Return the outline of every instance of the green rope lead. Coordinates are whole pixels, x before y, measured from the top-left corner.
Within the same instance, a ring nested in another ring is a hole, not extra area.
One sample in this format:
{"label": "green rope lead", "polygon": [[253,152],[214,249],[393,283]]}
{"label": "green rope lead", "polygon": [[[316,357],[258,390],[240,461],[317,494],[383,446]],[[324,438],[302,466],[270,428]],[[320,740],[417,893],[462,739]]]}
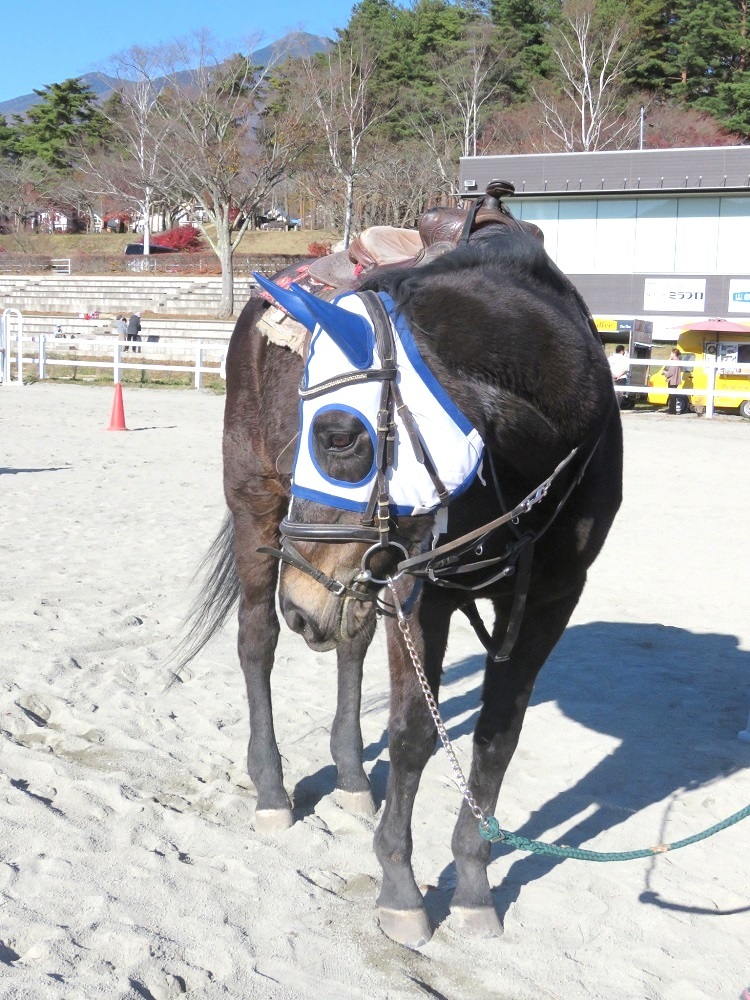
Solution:
{"label": "green rope lead", "polygon": [[697,834],[671,844],[662,844],[651,848],[625,852],[603,852],[546,843],[529,839],[502,829],[494,816],[487,817],[479,823],[480,836],[491,842],[501,842],[517,849],[543,855],[599,862],[624,861],[648,857],[676,850],[707,838],[749,816],[750,806],[747,806],[724,820]]}

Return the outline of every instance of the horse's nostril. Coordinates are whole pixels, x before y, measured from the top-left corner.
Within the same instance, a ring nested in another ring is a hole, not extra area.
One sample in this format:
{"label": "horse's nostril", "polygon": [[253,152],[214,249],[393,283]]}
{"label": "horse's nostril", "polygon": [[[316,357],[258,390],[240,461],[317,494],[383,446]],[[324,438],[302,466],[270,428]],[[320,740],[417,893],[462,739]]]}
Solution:
{"label": "horse's nostril", "polygon": [[286,603],[283,609],[284,617],[289,627],[294,631],[303,636],[308,643],[319,643],[323,641],[323,636],[318,628],[303,611],[294,605]]}
{"label": "horse's nostril", "polygon": [[304,633],[307,622],[306,618],[300,610],[292,606],[289,606],[284,609],[284,617],[289,627],[294,631],[300,634]]}

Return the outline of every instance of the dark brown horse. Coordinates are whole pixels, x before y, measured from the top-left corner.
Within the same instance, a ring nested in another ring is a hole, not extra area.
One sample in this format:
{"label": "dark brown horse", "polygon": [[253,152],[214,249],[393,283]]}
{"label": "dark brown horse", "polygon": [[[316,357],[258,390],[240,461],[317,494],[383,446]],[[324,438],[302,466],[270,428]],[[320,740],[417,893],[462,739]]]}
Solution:
{"label": "dark brown horse", "polygon": [[[252,298],[238,319],[228,351],[223,480],[230,513],[210,559],[213,569],[201,599],[193,650],[202,647],[239,597],[239,651],[250,707],[249,774],[257,789],[256,828],[268,832],[293,822],[273,726],[270,680],[279,630],[276,595],[286,622],[315,649],[337,649],[338,701],[330,739],[339,789],[355,809],[371,809],[369,783],[363,768],[359,710],[363,659],[375,627],[378,604],[385,610],[391,689],[389,732],[390,767],[385,807],[374,841],[384,878],[378,902],[382,928],[396,941],[417,948],[432,932],[411,867],[411,814],[422,771],[435,746],[436,729],[396,618],[394,592],[382,586],[387,577],[407,611],[413,650],[437,698],[451,615],[465,610],[488,652],[468,786],[481,813],[491,815],[518,739],[535,678],[566,626],[621,501],[622,431],[606,357],[579,296],[534,239],[516,227],[487,225],[461,247],[420,268],[376,272],[363,287],[365,295],[336,331],[345,300],[318,314],[305,295],[293,291],[285,304],[315,332],[318,359],[328,336],[346,358],[352,387],[376,384],[380,409],[374,428],[356,405],[326,404],[326,386],[311,385],[309,369],[302,395],[321,404],[298,441],[303,358],[266,340],[257,325],[269,303]],[[441,457],[420,419],[401,366],[409,337],[419,371],[461,426],[477,432],[484,453],[457,489],[445,484]],[[453,919],[473,934],[500,933],[486,871],[491,845],[479,835],[475,812],[464,802],[452,839],[458,881],[452,903]],[[397,468],[408,469],[406,452],[429,475],[439,499],[434,509],[401,511],[395,495]],[[297,482],[290,508],[290,464],[296,449],[333,488],[373,490],[365,504],[331,500]],[[406,339],[389,344],[379,303],[389,303]],[[490,599],[495,623],[485,630],[473,602]]]}

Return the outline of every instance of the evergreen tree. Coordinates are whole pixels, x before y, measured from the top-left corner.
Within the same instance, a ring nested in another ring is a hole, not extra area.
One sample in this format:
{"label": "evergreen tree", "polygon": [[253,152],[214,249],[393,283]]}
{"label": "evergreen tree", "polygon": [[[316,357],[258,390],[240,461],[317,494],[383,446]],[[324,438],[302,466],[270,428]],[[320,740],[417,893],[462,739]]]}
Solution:
{"label": "evergreen tree", "polygon": [[735,72],[731,82],[720,85],[717,89],[716,100],[713,113],[727,129],[750,139],[750,75],[746,72]]}
{"label": "evergreen tree", "polygon": [[0,115],[0,160],[18,158],[18,128],[9,125],[4,117]]}
{"label": "evergreen tree", "polygon": [[668,90],[672,82],[669,78],[669,48],[671,13],[671,4],[665,4],[663,0],[628,0],[624,7],[632,32],[632,44],[629,62],[625,75],[629,85],[635,90],[661,92]]}
{"label": "evergreen tree", "polygon": [[42,99],[30,108],[25,119],[14,115],[19,137],[19,152],[25,156],[36,156],[55,169],[65,169],[71,167],[74,145],[80,141],[101,139],[107,132],[107,121],[96,106],[96,94],[76,77],[33,91]]}
{"label": "evergreen tree", "polygon": [[348,47],[363,48],[376,63],[371,86],[372,99],[379,105],[384,106],[394,103],[401,88],[409,81],[409,50],[407,24],[409,13],[391,0],[362,0],[353,9],[349,23],[346,28],[338,31],[338,43]]}
{"label": "evergreen tree", "polygon": [[375,60],[373,73],[369,86],[371,99],[379,108],[391,108],[395,111],[374,130],[378,136],[396,141],[415,137],[408,116],[397,112],[437,99],[435,62],[438,55],[443,59],[451,52],[459,53],[467,24],[481,16],[474,2],[451,3],[447,0],[417,0],[408,8],[399,7],[391,0],[363,0],[355,7],[347,28],[339,32],[340,44],[362,44]]}
{"label": "evergreen tree", "polygon": [[490,7],[491,18],[498,30],[498,35],[509,54],[517,56],[518,70],[510,81],[511,90],[519,97],[527,97],[531,92],[533,81],[550,77],[556,69],[556,63],[553,50],[549,43],[549,27],[560,19],[560,0],[491,0]]}
{"label": "evergreen tree", "polygon": [[673,11],[674,22],[671,28],[671,53],[676,81],[673,87],[675,95],[706,110],[715,110],[717,89],[731,80],[733,65],[742,47],[739,14],[734,0],[677,0]]}

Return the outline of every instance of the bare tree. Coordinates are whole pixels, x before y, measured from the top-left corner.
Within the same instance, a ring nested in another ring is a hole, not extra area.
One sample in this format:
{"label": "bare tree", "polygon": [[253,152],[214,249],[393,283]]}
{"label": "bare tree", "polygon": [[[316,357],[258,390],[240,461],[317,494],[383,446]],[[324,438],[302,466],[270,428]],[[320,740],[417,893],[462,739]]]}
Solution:
{"label": "bare tree", "polygon": [[412,126],[431,153],[436,173],[439,178],[439,188],[446,196],[458,188],[459,148],[456,139],[456,132],[449,119],[444,115],[436,115],[417,109],[411,116]]}
{"label": "bare tree", "polygon": [[37,212],[46,208],[48,194],[54,173],[41,159],[18,159],[2,158],[0,162],[0,212],[5,215],[12,221],[14,234],[19,239],[28,222]]}
{"label": "bare tree", "polygon": [[308,59],[304,60],[304,70],[309,94],[314,106],[317,121],[323,129],[331,165],[344,183],[344,246],[348,247],[351,236],[355,183],[363,171],[360,156],[363,141],[368,132],[388,114],[389,109],[379,109],[373,105],[370,86],[375,63],[362,46],[347,46],[342,43],[318,60]]}
{"label": "bare tree", "polygon": [[431,151],[441,180],[441,187],[446,194],[456,190],[459,157],[476,155],[486,120],[494,106],[493,98],[497,98],[512,64],[497,38],[491,35],[486,24],[470,26],[460,46],[438,56],[433,62],[438,100],[431,93],[429,102],[418,103],[410,118],[411,125]]}
{"label": "bare tree", "polygon": [[142,221],[144,254],[149,254],[153,212],[157,205],[162,205],[171,186],[166,144],[169,140],[169,128],[159,108],[161,87],[155,72],[158,65],[154,52],[137,46],[115,57],[113,70],[121,86],[101,108],[111,127],[107,144],[84,145],[78,154],[78,166],[84,176],[83,185],[101,197],[111,196]]}
{"label": "bare tree", "polygon": [[221,264],[222,288],[219,316],[229,316],[234,312],[233,255],[259,206],[281,177],[305,137],[289,113],[265,117],[263,107],[271,65],[259,70],[247,55],[222,53],[206,33],[199,33],[163,49],[151,49],[137,66],[137,79],[144,92],[157,93],[158,99],[150,106],[147,132],[153,151],[158,147],[159,178],[171,203],[191,204],[200,228],[217,255]]}
{"label": "bare tree", "polygon": [[333,170],[326,156],[303,170],[296,171],[295,176],[301,191],[305,193],[309,209],[303,216],[303,224],[307,215],[309,215],[310,229],[327,228],[338,231],[342,228],[344,214],[338,177]]}
{"label": "bare tree", "polygon": [[638,121],[623,112],[622,103],[626,62],[629,50],[628,27],[624,19],[610,22],[598,15],[595,0],[566,0],[563,5],[563,24],[555,33],[553,45],[559,66],[561,92],[536,87],[533,92],[542,107],[545,128],[564,151],[588,151],[629,145],[638,126]]}
{"label": "bare tree", "polygon": [[396,145],[385,142],[368,145],[368,157],[371,163],[371,170],[366,179],[365,191],[368,214],[362,218],[362,225],[387,224],[399,227],[415,227],[424,209],[439,200],[443,181],[436,171],[434,159],[430,151],[421,143],[415,141]]}
{"label": "bare tree", "polygon": [[76,221],[80,224],[81,220],[86,219],[88,227],[93,233],[95,227],[97,214],[103,220],[104,213],[102,197],[98,190],[92,190],[91,177],[84,171],[76,167],[72,172],[60,174],[55,177],[50,193],[51,203],[57,206],[67,206]]}
{"label": "bare tree", "polygon": [[490,37],[485,26],[471,26],[459,56],[439,66],[437,77],[439,84],[448,100],[449,108],[456,116],[460,130],[461,156],[477,156],[477,145],[485,112],[490,109],[490,100],[497,95],[511,66],[505,52]]}
{"label": "bare tree", "polygon": [[537,153],[546,149],[544,123],[540,120],[538,104],[533,101],[515,106],[498,110],[489,117],[484,127],[480,149],[481,155],[491,155],[499,153],[522,154]]}
{"label": "bare tree", "polygon": [[648,148],[666,148],[739,145],[743,144],[743,138],[739,135],[731,132],[706,113],[676,102],[665,103],[645,100],[646,120]]}

